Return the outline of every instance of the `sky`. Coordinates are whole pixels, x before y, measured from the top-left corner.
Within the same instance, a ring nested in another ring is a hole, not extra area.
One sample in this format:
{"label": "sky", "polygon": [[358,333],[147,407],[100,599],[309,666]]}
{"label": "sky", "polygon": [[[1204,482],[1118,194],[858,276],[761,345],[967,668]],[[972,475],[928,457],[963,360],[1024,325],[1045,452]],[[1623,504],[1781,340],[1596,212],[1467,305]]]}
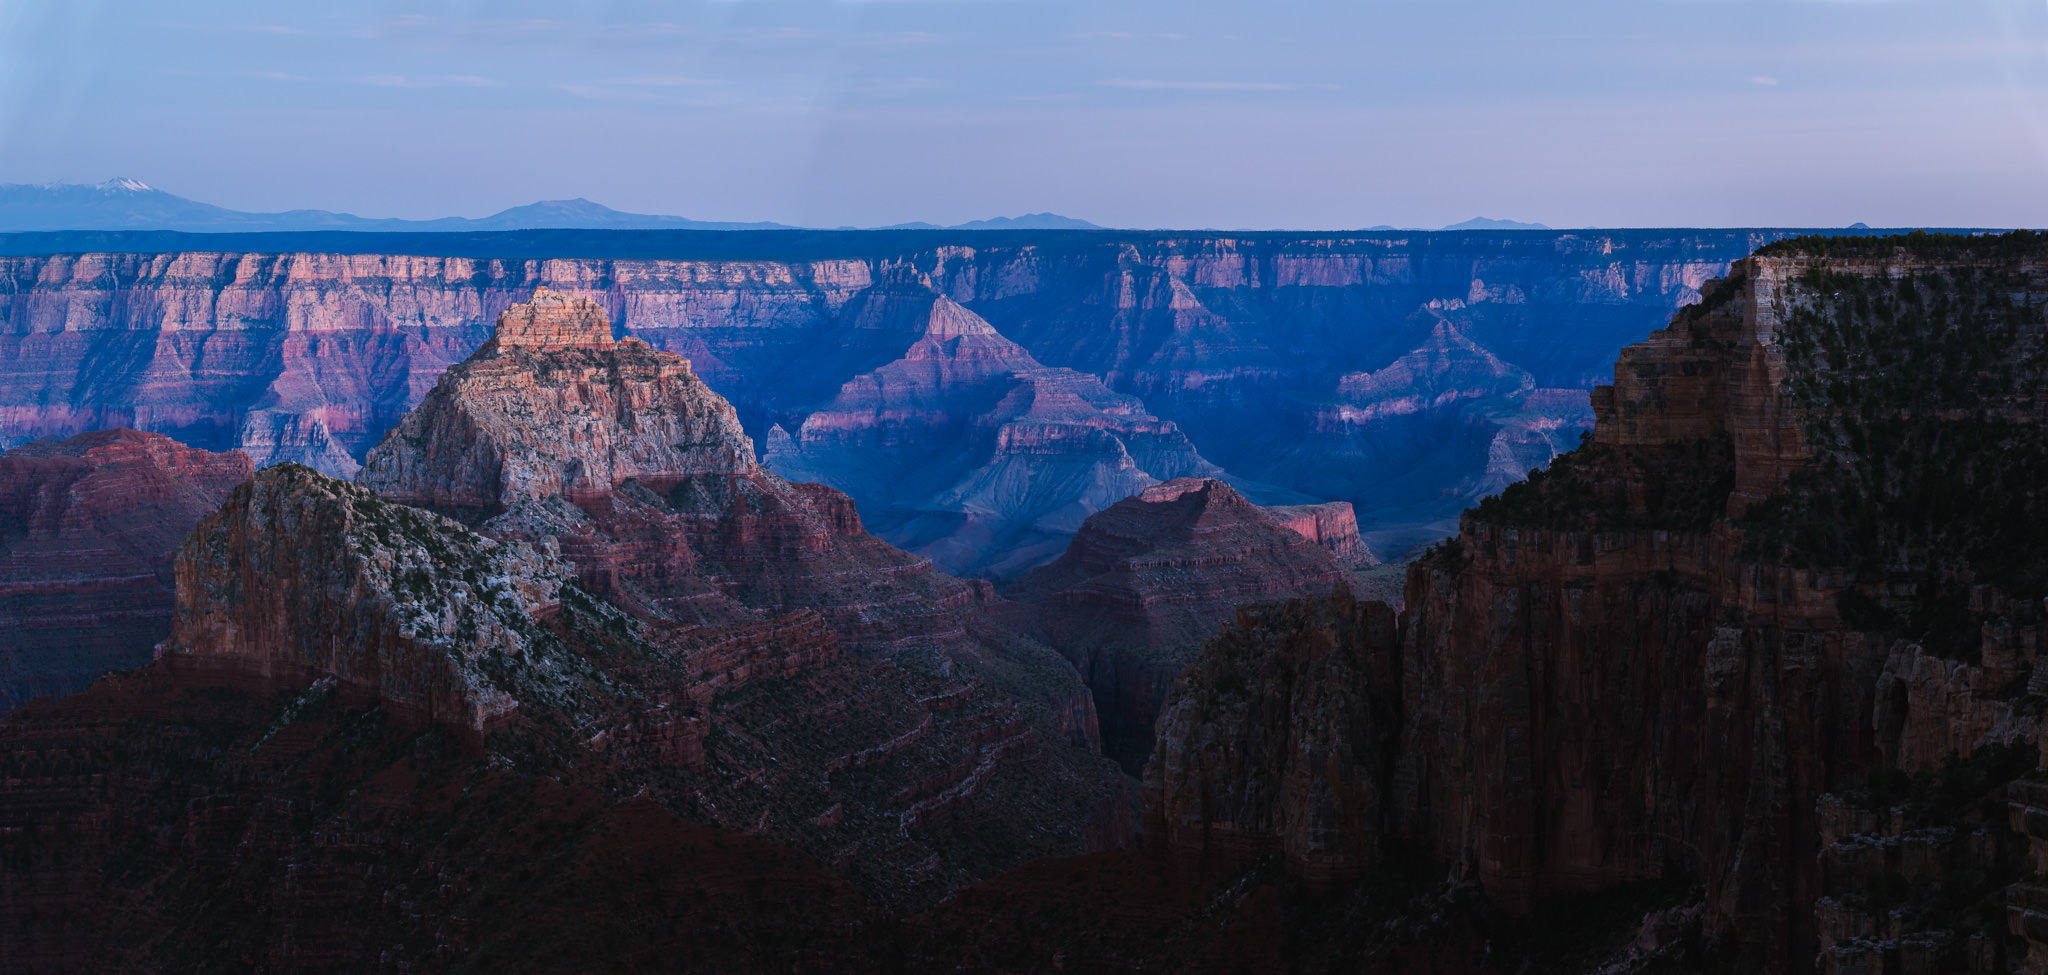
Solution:
{"label": "sky", "polygon": [[745,0],[577,3],[0,0],[0,183],[138,179],[177,194],[241,210],[328,209],[375,217],[479,216],[537,200],[583,197],[626,211],[813,226],[941,223],[1048,210],[1117,227],[1300,229],[1438,226],[1481,215],[1571,227],[1754,226],[2048,226],[2048,0]]}

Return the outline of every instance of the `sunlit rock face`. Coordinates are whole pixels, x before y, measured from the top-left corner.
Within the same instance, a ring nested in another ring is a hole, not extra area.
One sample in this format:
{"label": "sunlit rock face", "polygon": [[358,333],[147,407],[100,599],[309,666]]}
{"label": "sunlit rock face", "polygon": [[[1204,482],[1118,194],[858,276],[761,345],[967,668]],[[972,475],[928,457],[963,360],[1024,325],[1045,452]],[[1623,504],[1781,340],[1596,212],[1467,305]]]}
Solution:
{"label": "sunlit rock face", "polygon": [[520,542],[500,543],[426,511],[388,502],[363,488],[326,477],[299,464],[268,467],[230,495],[221,509],[202,519],[179,553],[177,572],[180,603],[166,651],[169,666],[268,691],[332,680],[356,700],[375,700],[404,719],[447,725],[477,739],[509,717],[525,697],[555,697],[576,692],[578,662],[540,622],[557,609],[571,569],[558,558]]}

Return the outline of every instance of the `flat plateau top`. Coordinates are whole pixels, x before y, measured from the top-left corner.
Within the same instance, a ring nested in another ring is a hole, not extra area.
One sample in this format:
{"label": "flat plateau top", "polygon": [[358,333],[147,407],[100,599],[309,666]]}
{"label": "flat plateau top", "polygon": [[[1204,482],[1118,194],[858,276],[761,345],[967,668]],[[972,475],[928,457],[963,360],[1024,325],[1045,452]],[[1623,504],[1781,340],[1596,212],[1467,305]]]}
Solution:
{"label": "flat plateau top", "polygon": [[0,234],[0,256],[90,253],[161,253],[184,252],[380,254],[522,260],[556,258],[787,261],[872,258],[947,247],[1010,249],[1033,246],[1055,251],[1084,251],[1111,245],[1193,245],[1222,240],[1257,248],[1289,251],[1397,247],[1412,251],[1481,248],[1509,253],[1553,252],[1562,240],[1607,241],[1621,247],[1678,245],[1718,257],[1735,246],[1737,257],[1761,243],[1808,234],[1880,236],[1903,232],[1891,229],[1865,230],[1776,228],[1604,230],[1370,231],[913,230],[871,231],[799,230],[747,231],[655,230],[533,230],[478,232],[365,232],[325,231],[205,233],[166,231],[55,231]]}

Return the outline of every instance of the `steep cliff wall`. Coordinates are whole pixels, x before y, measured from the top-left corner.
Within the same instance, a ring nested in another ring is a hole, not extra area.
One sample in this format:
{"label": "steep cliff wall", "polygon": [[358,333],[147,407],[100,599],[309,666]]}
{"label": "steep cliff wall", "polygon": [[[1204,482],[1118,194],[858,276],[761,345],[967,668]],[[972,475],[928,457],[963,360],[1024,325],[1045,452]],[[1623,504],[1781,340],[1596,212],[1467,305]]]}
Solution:
{"label": "steep cliff wall", "polygon": [[[2048,443],[2036,391],[2048,380],[2048,251],[2030,234],[1983,240],[1929,238],[1784,244],[1742,262],[1702,302],[1620,357],[1613,385],[1594,392],[1598,421],[1588,444],[1463,516],[1460,534],[1410,569],[1399,651],[1402,736],[1378,827],[1461,865],[1498,905],[1525,912],[1553,898],[1688,873],[1702,883],[1705,927],[1764,970],[1805,970],[1816,956],[1829,971],[1999,970],[2016,951],[2005,939],[2001,887],[2023,872],[2012,832],[1980,809],[2033,762],[2040,689],[2032,679],[2045,595],[2037,491]],[[1175,701],[1217,692],[1198,664]],[[1165,808],[1188,808],[1167,789]]]}
{"label": "steep cliff wall", "polygon": [[[205,449],[241,448],[261,466],[291,459],[343,477],[446,369],[483,343],[497,314],[541,285],[597,299],[623,332],[687,357],[763,445],[778,425],[795,440],[814,414],[831,421],[848,384],[919,403],[917,423],[881,425],[862,436],[893,438],[886,468],[988,472],[953,483],[911,476],[876,485],[872,453],[826,450],[798,470],[852,493],[868,512],[938,510],[938,516],[880,521],[884,533],[959,572],[1026,552],[1014,573],[1052,555],[1084,515],[1116,500],[1091,476],[1022,484],[989,459],[1011,453],[1085,470],[1121,464],[1100,436],[1051,438],[1037,418],[1073,397],[1120,420],[1101,429],[1151,425],[1164,445],[1263,486],[1259,502],[1354,501],[1368,534],[1396,555],[1414,541],[1445,535],[1459,507],[1571,445],[1590,413],[1574,396],[1604,372],[1615,350],[1696,294],[1699,284],[1775,233],[1622,232],[1597,234],[1209,235],[997,235],[974,247],[924,245],[916,235],[665,236],[631,249],[646,256],[578,258],[619,236],[539,234],[515,251],[560,254],[547,259],[489,257],[507,242],[476,239],[476,256],[426,257],[368,253],[112,253],[0,258],[0,446],[119,425],[164,433]],[[897,385],[927,334],[938,295],[979,316],[1038,367],[1004,430],[954,438],[985,406],[965,389]],[[1352,380],[1441,349],[1443,328],[1529,382],[1367,395]],[[1053,537],[1006,540],[989,520],[1022,497],[1034,511],[1074,508]],[[1114,432],[1119,451],[1156,479],[1212,471],[1164,463],[1161,453]],[[393,245],[447,253],[448,238],[401,237]]]}
{"label": "steep cliff wall", "polygon": [[105,672],[142,665],[170,631],[174,591],[172,564],[179,546],[194,524],[253,472],[247,457],[188,448],[160,435],[118,429],[32,443],[0,454],[0,714],[40,695],[73,693]]}

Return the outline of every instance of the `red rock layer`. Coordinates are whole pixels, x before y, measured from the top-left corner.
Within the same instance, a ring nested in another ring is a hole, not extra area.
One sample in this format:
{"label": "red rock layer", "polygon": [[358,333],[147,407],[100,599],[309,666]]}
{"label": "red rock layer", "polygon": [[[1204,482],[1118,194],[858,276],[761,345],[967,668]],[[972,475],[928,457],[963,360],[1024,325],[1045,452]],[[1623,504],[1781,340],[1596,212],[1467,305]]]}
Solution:
{"label": "red rock layer", "polygon": [[1189,478],[1159,484],[1091,516],[1061,558],[1029,575],[1011,594],[1029,607],[1011,610],[1075,664],[1094,691],[1104,731],[1104,750],[1135,772],[1152,751],[1152,724],[1176,676],[1202,643],[1243,604],[1326,591],[1348,575],[1331,553],[1218,480]]}
{"label": "red rock layer", "polygon": [[152,648],[169,633],[173,604],[172,561],[179,545],[197,521],[251,474],[250,460],[239,453],[217,454],[185,447],[161,435],[115,430],[37,442],[0,454],[0,714],[38,695],[72,693],[107,671],[130,668],[149,661]]}

